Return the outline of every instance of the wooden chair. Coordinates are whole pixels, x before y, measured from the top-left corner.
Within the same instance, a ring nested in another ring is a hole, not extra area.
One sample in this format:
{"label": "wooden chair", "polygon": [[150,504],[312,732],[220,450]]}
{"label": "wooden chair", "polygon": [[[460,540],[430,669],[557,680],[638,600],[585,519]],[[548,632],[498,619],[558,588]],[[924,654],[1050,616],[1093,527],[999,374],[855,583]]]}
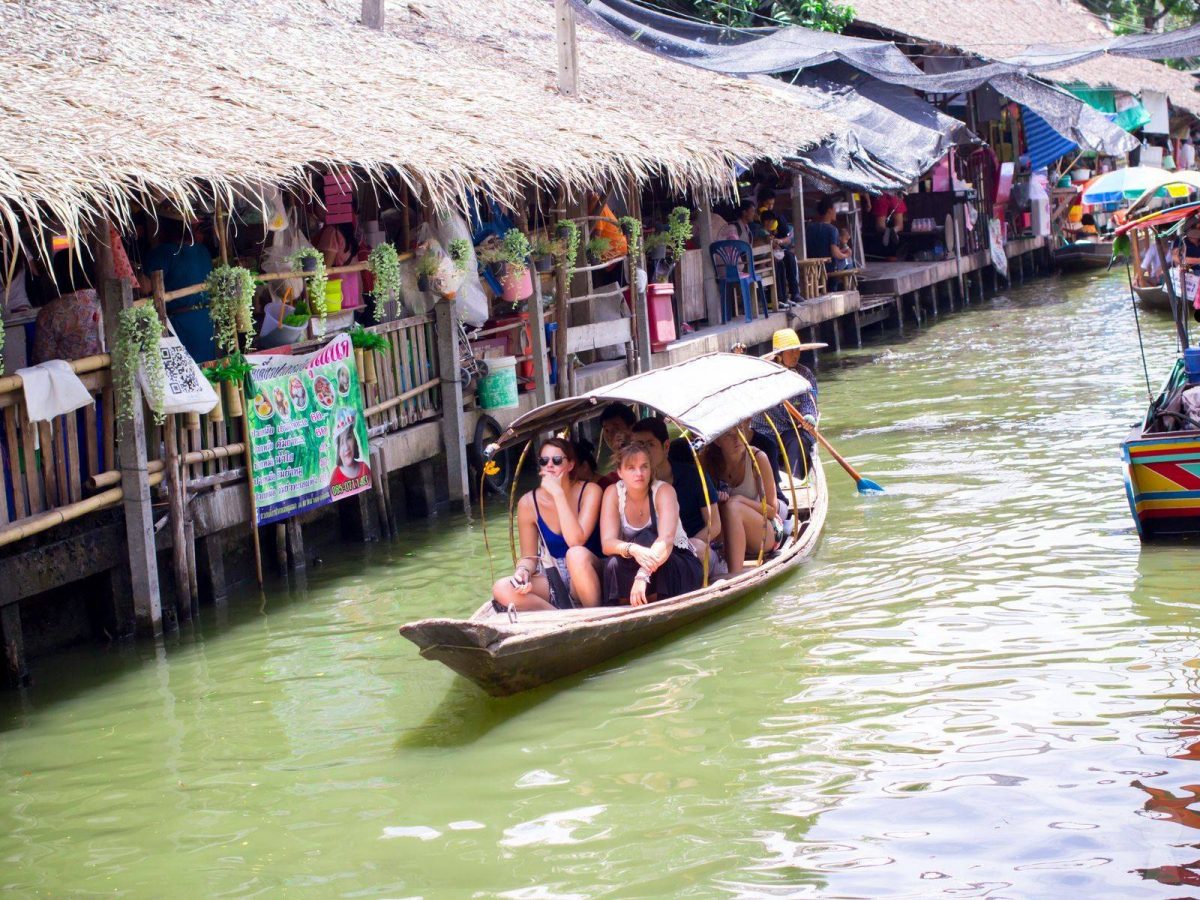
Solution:
{"label": "wooden chair", "polygon": [[856,268],[832,272],[827,274],[827,283],[832,290],[843,291],[858,291],[858,278],[862,271]]}
{"label": "wooden chair", "polygon": [[768,304],[768,309],[778,311],[780,307],[775,263],[770,242],[755,245],[753,249],[754,268],[759,276],[759,288],[769,297]]}
{"label": "wooden chair", "polygon": [[817,299],[828,292],[826,265],[828,258],[797,259],[800,271],[800,287],[801,295],[807,300]]}

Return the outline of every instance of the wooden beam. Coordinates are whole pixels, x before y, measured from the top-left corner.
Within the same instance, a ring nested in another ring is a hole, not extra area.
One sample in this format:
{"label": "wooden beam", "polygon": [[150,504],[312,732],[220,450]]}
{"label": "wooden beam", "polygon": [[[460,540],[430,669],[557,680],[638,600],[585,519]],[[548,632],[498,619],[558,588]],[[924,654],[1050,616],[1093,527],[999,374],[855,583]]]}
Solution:
{"label": "wooden beam", "polygon": [[362,0],[362,24],[366,27],[375,30],[383,30],[385,21],[385,13],[384,0]]}
{"label": "wooden beam", "polygon": [[[118,421],[117,455],[122,476],[123,505],[131,583],[138,630],[155,636],[161,635],[163,630],[160,591],[154,540],[143,404],[141,389],[134,381],[131,415]],[[132,306],[131,285],[125,280],[109,279],[103,282],[102,298],[106,339],[109,347],[116,347],[119,328],[118,313]]]}
{"label": "wooden beam", "polygon": [[578,61],[574,11],[569,0],[555,0],[556,22],[556,34],[558,57],[558,91],[565,96],[574,97],[578,96]]}
{"label": "wooden beam", "polygon": [[451,507],[470,515],[470,497],[466,450],[466,439],[463,412],[463,392],[459,374],[459,360],[457,309],[454,300],[445,300],[435,303],[435,311],[439,369],[442,380],[441,394],[442,400],[441,428],[447,467],[447,484]]}

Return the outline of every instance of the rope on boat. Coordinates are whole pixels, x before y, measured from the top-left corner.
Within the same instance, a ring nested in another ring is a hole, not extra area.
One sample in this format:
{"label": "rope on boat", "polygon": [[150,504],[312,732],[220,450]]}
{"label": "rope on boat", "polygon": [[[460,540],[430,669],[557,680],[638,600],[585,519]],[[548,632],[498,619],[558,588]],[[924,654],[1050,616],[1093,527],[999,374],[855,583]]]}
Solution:
{"label": "rope on boat", "polygon": [[[792,474],[791,463],[779,430],[768,414],[764,416],[776,437],[788,476],[790,492],[792,500],[793,512],[793,542],[798,539],[800,527],[799,522],[799,509],[794,477]],[[804,458],[803,446],[801,442],[801,457]]]}
{"label": "rope on boat", "polygon": [[[1153,400],[1153,393],[1149,377],[1139,313],[1133,283],[1130,263],[1128,258],[1126,264],[1127,279],[1129,284],[1131,301],[1136,325],[1142,364],[1148,398],[1148,402]],[[1165,277],[1169,278],[1171,274],[1167,271]]]}
{"label": "rope on boat", "polygon": [[514,521],[515,523],[514,511],[518,482],[527,455],[533,442],[531,437],[526,443],[519,457],[510,487],[508,510],[509,519],[508,524],[509,542],[513,565],[515,568],[517,561]]}

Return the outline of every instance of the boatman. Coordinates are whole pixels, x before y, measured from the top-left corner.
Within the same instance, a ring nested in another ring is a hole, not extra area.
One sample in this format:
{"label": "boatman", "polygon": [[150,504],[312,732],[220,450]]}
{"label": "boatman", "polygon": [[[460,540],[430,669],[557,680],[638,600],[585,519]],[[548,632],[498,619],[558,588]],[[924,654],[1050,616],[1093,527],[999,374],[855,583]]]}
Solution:
{"label": "boatman", "polygon": [[[798,429],[792,422],[789,412],[782,403],[753,417],[751,421],[754,438],[751,443],[765,452],[777,477],[783,465],[775,430],[771,426],[772,422],[783,441],[792,474],[802,476],[810,463],[814,439],[806,432]],[[829,345],[821,342],[802,343],[796,331],[790,328],[775,331],[772,338],[772,351],[762,358],[772,360],[804,377],[813,388],[792,398],[790,403],[815,426],[818,415],[816,378],[812,370],[800,362],[802,351],[823,349]]]}

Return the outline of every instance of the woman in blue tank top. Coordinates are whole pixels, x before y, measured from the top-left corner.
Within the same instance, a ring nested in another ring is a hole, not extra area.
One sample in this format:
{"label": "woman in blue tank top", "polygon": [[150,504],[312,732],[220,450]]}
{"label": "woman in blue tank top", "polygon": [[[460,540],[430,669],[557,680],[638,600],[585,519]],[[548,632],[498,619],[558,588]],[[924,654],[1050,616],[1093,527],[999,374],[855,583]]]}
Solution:
{"label": "woman in blue tank top", "polygon": [[532,610],[598,606],[601,600],[599,514],[602,493],[598,485],[575,480],[576,452],[573,444],[565,439],[551,438],[541,445],[537,459],[541,485],[520,498],[517,515],[521,555],[512,576],[495,581],[492,598],[499,607]]}

